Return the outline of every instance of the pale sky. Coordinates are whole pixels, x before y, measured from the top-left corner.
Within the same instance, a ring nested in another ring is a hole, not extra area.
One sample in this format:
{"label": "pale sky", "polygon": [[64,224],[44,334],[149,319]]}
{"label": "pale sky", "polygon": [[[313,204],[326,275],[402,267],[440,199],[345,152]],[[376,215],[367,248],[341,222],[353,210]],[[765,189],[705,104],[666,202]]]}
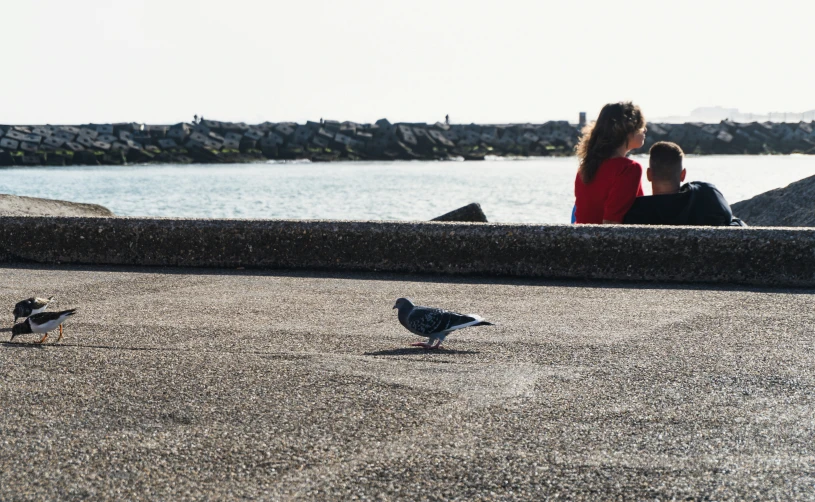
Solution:
{"label": "pale sky", "polygon": [[756,113],[815,110],[815,73],[812,69],[812,36],[815,2],[782,0],[755,2],[713,0],[673,2],[656,1],[430,0],[288,0],[2,0],[2,71],[0,75],[0,124],[119,122],[172,123],[191,120],[195,112],[211,119],[250,122],[332,119],[370,122],[385,116],[392,121],[436,122],[449,113],[453,123],[541,122],[552,119],[576,121],[581,109],[594,117],[605,102],[632,100],[642,107],[646,117],[686,115],[695,107],[719,105]]}

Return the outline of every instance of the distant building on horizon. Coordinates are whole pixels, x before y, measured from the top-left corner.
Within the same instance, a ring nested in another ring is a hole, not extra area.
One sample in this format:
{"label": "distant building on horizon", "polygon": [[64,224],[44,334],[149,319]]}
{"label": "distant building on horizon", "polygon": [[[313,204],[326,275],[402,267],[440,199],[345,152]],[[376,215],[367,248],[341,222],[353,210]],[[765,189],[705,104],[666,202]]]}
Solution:
{"label": "distant building on horizon", "polygon": [[690,122],[713,123],[719,123],[724,120],[729,120],[735,122],[786,122],[790,123],[807,122],[815,121],[815,110],[811,110],[803,112],[770,112],[761,114],[755,113],[745,113],[736,108],[726,108],[718,106],[700,107],[693,110],[690,115],[684,116],[650,117],[647,119],[651,122],[660,123],[685,123]]}

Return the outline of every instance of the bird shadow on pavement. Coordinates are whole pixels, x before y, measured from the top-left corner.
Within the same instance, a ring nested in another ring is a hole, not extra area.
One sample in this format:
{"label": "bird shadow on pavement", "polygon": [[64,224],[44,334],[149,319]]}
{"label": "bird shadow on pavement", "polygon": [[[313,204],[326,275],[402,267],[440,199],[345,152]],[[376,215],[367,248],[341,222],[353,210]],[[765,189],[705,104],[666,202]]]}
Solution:
{"label": "bird shadow on pavement", "polygon": [[175,352],[183,351],[183,349],[159,347],[137,347],[96,345],[84,344],[78,344],[54,342],[49,341],[44,343],[26,342],[0,341],[0,346],[10,347],[31,348],[44,349],[48,347],[55,348],[66,348],[73,347],[77,348],[98,349],[123,350],[134,351],[152,351]]}
{"label": "bird shadow on pavement", "polygon": [[0,346],[7,348],[16,348],[37,349],[42,350],[45,348],[45,344],[39,344],[28,342],[20,342],[4,341],[0,342]]}
{"label": "bird shadow on pavement", "polygon": [[204,350],[192,348],[166,347],[144,346],[122,346],[91,344],[50,342],[40,344],[33,342],[22,342],[0,341],[0,347],[7,348],[34,348],[38,349],[55,348],[63,348],[67,349],[72,348],[119,351],[171,353],[186,352],[214,353],[221,354],[252,355],[276,359],[293,359],[298,360],[310,358],[312,356],[297,354],[265,351],[259,350],[251,351],[243,349],[229,350],[218,349]]}
{"label": "bird shadow on pavement", "polygon": [[0,333],[7,332],[11,332],[12,330],[12,328],[0,328]]}
{"label": "bird shadow on pavement", "polygon": [[476,351],[446,349],[430,350],[419,347],[404,348],[392,349],[363,353],[367,356],[390,356],[413,355],[474,355],[480,352]]}

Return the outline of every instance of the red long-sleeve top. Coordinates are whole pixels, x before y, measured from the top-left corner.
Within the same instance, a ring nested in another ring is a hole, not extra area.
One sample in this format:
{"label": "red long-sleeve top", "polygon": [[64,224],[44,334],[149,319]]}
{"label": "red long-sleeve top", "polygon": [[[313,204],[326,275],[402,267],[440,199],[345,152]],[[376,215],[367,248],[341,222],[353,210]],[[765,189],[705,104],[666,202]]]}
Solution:
{"label": "red long-sleeve top", "polygon": [[605,160],[601,165],[594,178],[589,184],[584,184],[578,172],[575,182],[576,211],[575,215],[577,224],[601,224],[604,220],[621,223],[634,202],[635,198],[644,195],[642,184],[642,165],[626,157],[618,157]]}

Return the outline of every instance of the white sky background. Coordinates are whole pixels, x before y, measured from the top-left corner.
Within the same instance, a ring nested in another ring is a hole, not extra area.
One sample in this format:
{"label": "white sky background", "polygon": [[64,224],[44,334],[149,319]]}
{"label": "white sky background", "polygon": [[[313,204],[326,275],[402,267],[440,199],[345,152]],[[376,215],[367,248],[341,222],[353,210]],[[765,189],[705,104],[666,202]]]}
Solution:
{"label": "white sky background", "polygon": [[595,117],[603,103],[629,99],[641,105],[647,117],[685,115],[698,106],[719,105],[754,112],[815,110],[815,73],[812,64],[814,1],[677,1],[402,0],[0,0],[2,59],[0,74],[0,124],[118,122],[172,123],[191,120],[195,112],[211,119],[248,122],[332,119],[370,122],[385,116],[392,121],[436,122],[449,113],[454,123],[542,122],[551,119],[575,120],[582,109]]}

